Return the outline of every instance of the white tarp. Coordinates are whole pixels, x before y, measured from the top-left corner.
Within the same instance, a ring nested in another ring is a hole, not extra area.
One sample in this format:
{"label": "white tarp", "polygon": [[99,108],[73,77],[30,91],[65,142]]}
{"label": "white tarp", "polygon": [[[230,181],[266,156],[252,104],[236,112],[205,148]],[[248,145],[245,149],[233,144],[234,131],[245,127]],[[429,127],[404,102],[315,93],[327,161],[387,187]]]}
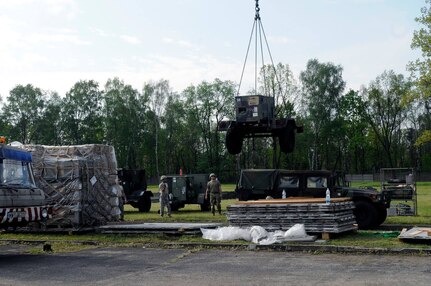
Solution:
{"label": "white tarp", "polygon": [[261,245],[268,245],[276,243],[280,243],[290,241],[307,241],[314,240],[315,237],[307,235],[303,224],[296,224],[286,231],[279,230],[274,232],[269,232],[260,226],[254,226],[250,228],[243,228],[231,226],[225,227],[220,227],[216,229],[209,229],[201,228],[201,232],[203,233],[203,238],[214,241],[219,241],[244,240]]}

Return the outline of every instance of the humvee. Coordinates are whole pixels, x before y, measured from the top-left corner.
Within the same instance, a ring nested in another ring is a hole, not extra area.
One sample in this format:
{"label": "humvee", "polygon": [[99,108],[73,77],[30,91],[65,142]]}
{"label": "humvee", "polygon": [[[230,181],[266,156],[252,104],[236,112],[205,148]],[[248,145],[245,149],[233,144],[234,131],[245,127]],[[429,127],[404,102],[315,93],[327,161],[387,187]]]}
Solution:
{"label": "humvee", "polygon": [[267,137],[278,137],[281,151],[287,153],[293,152],[295,144],[295,134],[304,132],[302,126],[297,126],[294,118],[286,118],[276,119],[274,98],[270,96],[256,95],[250,95],[248,96],[239,96],[235,97],[235,104],[236,120],[232,121],[221,121],[218,125],[218,131],[227,131],[225,144],[229,153],[234,155],[240,153],[242,148],[244,138]]}
{"label": "humvee", "polygon": [[199,204],[202,211],[210,211],[210,203],[208,199],[205,199],[205,193],[207,185],[208,179],[208,174],[188,174],[186,175],[166,175],[166,182],[169,188],[169,193],[171,208],[173,211],[177,211],[178,209],[182,208],[187,204]]}
{"label": "humvee", "polygon": [[359,188],[351,188],[342,173],[320,170],[308,170],[304,171],[294,170],[270,169],[246,169],[241,171],[240,177],[235,191],[239,200],[249,200],[264,199],[268,197],[277,198],[281,198],[284,190],[286,197],[325,197],[326,189],[330,190],[331,197],[350,197],[354,202],[355,206],[354,213],[359,229],[371,229],[376,227],[383,223],[387,216],[387,210],[390,206],[391,198],[371,187]]}

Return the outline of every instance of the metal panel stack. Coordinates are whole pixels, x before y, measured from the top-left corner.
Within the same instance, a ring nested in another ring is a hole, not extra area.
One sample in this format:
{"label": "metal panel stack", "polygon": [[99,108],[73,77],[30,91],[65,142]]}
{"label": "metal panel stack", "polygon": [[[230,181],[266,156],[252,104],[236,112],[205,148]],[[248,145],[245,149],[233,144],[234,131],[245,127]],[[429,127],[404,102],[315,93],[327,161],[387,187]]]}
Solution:
{"label": "metal panel stack", "polygon": [[353,213],[354,203],[348,199],[342,198],[337,198],[331,199],[331,204],[325,204],[325,198],[293,199],[279,199],[239,202],[238,203],[227,207],[227,215],[230,225],[242,227],[261,226],[267,230],[286,230],[298,223],[304,224],[306,231],[310,233],[340,233],[357,229],[356,221]]}
{"label": "metal panel stack", "polygon": [[52,219],[47,224],[62,227],[75,227],[100,225],[112,221],[117,221],[120,215],[119,202],[121,191],[117,183],[117,165],[114,148],[112,146],[98,144],[69,146],[53,146],[29,145],[23,146],[33,154],[33,171],[37,186],[44,190],[54,206],[55,212]]}

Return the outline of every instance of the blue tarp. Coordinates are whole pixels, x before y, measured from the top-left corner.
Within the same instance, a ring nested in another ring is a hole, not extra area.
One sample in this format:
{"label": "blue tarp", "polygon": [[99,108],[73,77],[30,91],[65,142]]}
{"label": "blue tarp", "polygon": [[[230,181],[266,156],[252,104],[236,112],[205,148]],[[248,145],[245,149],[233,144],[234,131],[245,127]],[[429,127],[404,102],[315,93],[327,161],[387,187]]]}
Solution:
{"label": "blue tarp", "polygon": [[31,153],[24,150],[8,146],[2,145],[4,146],[0,146],[0,159],[7,159],[25,162],[32,162],[32,157]]}

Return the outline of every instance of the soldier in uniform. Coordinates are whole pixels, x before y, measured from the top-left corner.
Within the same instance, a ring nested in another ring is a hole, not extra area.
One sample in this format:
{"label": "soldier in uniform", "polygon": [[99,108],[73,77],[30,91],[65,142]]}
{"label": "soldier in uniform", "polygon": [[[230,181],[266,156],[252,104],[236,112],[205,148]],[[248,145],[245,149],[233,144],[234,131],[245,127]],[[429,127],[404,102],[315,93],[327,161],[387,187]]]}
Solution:
{"label": "soldier in uniform", "polygon": [[169,201],[169,196],[168,185],[166,182],[166,176],[162,175],[160,179],[161,181],[160,185],[159,183],[160,201],[160,214],[163,218],[165,206],[167,209],[168,217],[171,217],[171,209]]}
{"label": "soldier in uniform", "polygon": [[221,201],[222,191],[221,184],[217,179],[216,175],[212,172],[210,175],[210,180],[207,184],[205,198],[208,199],[208,193],[210,193],[210,201],[213,215],[215,215],[215,207],[217,206],[218,211],[221,216]]}

